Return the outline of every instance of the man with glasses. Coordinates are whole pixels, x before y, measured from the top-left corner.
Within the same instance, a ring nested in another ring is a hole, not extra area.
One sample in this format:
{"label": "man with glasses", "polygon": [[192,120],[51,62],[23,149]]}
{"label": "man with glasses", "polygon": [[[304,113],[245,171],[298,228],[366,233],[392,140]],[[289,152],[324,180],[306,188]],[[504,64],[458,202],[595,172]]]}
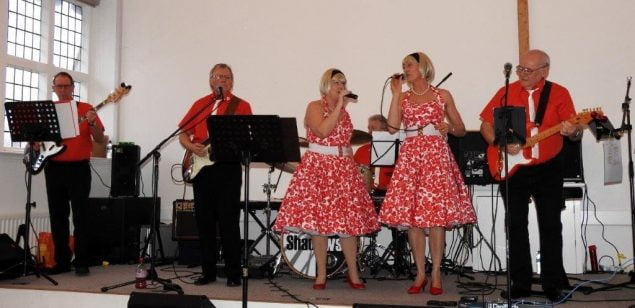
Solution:
{"label": "man with glasses", "polygon": [[91,171],[89,163],[92,149],[92,142],[104,142],[104,126],[91,105],[87,103],[75,101],[73,96],[74,88],[74,81],[71,75],[65,72],[61,72],[55,75],[52,88],[58,99],[58,103],[67,103],[76,104],[80,135],[71,138],[63,139],[60,143],[65,146],[65,150],[59,154],[51,158],[44,168],[51,228],[55,249],[55,256],[56,266],[48,273],[53,274],[69,272],[71,268],[71,251],[69,247],[69,218],[71,207],[74,229],[74,243],[75,257],[73,261],[76,275],[85,275],[89,274],[88,245],[88,217],[89,195],[91,187]]}
{"label": "man with glasses", "polygon": [[[216,240],[217,223],[220,234],[223,256],[227,278],[226,286],[237,286],[241,285],[239,217],[240,213],[240,194],[242,181],[241,167],[240,163],[210,163],[204,167],[192,179],[194,193],[195,211],[202,257],[202,276],[195,281],[195,285],[203,285],[216,281],[216,267],[218,251]],[[207,117],[218,115],[251,115],[252,111],[249,103],[233,94],[233,73],[230,66],[221,63],[216,65],[210,70],[209,83],[212,93],[201,98],[194,102],[188,112],[179,124],[182,132],[179,136],[179,141],[184,148],[199,157],[209,159],[210,152],[209,147]]]}
{"label": "man with glasses", "polygon": [[[503,292],[501,296],[515,298],[527,297],[531,295],[532,272],[532,260],[529,249],[528,212],[530,198],[534,200],[537,216],[539,230],[541,261],[542,266],[540,276],[544,293],[551,301],[557,302],[565,298],[562,289],[569,289],[570,286],[564,270],[562,254],[562,235],[561,212],[564,207],[563,190],[563,170],[561,150],[563,146],[563,136],[573,140],[579,140],[582,136],[582,127],[566,121],[576,115],[571,97],[567,89],[560,85],[546,80],[550,67],[550,57],[542,50],[531,50],[520,56],[520,64],[516,67],[517,81],[508,85],[508,106],[524,107],[526,115],[527,129],[527,138],[562,123],[559,133],[546,138],[533,147],[523,150],[520,144],[509,144],[507,151],[510,155],[530,155],[537,160],[535,164],[520,167],[515,173],[509,176],[509,204],[506,204],[510,220],[509,233],[510,273],[512,282],[511,293]],[[493,145],[495,139],[494,122],[494,108],[502,107],[506,88],[502,87],[494,96],[480,114],[482,122],[480,129],[482,135],[489,144]],[[505,195],[504,182],[499,185],[501,195]]]}

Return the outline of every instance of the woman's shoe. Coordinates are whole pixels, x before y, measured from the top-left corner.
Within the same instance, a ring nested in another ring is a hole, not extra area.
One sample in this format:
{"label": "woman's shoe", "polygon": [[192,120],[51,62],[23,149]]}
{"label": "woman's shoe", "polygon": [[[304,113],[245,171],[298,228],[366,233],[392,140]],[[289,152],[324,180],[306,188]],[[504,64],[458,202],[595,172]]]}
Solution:
{"label": "woman's shoe", "polygon": [[440,295],[444,292],[443,291],[442,287],[436,288],[438,287],[432,287],[431,285],[429,292],[432,295]]}
{"label": "woman's shoe", "polygon": [[324,290],[326,287],[326,283],[314,283],[313,285],[313,289],[318,290]]}
{"label": "woman's shoe", "polygon": [[427,283],[427,279],[424,279],[424,280],[421,285],[417,286],[413,284],[407,291],[408,294],[417,294],[423,291]]}
{"label": "woman's shoe", "polygon": [[353,283],[348,274],[346,280],[351,288],[357,290],[362,290],[366,289],[365,284],[363,283]]}

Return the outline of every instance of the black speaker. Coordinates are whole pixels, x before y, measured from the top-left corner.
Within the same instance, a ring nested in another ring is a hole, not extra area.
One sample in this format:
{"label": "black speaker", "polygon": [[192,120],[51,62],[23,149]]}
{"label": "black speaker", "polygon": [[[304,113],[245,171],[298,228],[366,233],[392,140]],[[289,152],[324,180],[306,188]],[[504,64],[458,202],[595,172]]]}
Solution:
{"label": "black speaker", "polygon": [[16,278],[20,276],[23,269],[23,265],[21,262],[24,257],[24,250],[20,247],[13,241],[9,235],[5,234],[0,234],[0,279],[11,279]]}
{"label": "black speaker", "polygon": [[489,171],[486,154],[487,144],[478,131],[468,131],[464,137],[456,137],[448,134],[448,143],[454,155],[456,161],[463,175],[466,184],[471,185],[485,185],[495,183]]}
{"label": "black speaker", "polygon": [[131,292],[127,308],[215,308],[211,301],[204,295],[185,295],[171,294],[149,293]]}
{"label": "black speaker", "polygon": [[[151,225],[153,198],[118,197],[120,198],[89,198],[89,205],[89,252],[92,264],[101,264],[102,261],[106,260],[113,264],[120,263],[136,263],[138,259],[141,245],[140,236],[141,225]],[[160,221],[160,199],[156,213],[156,220]]]}
{"label": "black speaker", "polygon": [[563,161],[563,173],[565,182],[584,182],[584,177],[582,155],[581,141],[572,141],[565,137],[564,139],[563,148],[561,153]]}
{"label": "black speaker", "polygon": [[352,308],[406,308],[425,307],[429,307],[427,306],[418,306],[400,305],[393,305],[387,304],[389,305],[373,304],[354,303]]}
{"label": "black speaker", "polygon": [[137,165],[140,160],[140,147],[136,145],[126,144],[124,145],[117,145],[113,146],[112,162],[111,169],[111,187],[110,194],[112,197],[125,196],[139,196],[139,174]]}
{"label": "black speaker", "polygon": [[172,237],[175,240],[198,240],[199,238],[195,214],[194,201],[192,200],[178,199],[173,202],[173,207],[172,224],[173,228]]}

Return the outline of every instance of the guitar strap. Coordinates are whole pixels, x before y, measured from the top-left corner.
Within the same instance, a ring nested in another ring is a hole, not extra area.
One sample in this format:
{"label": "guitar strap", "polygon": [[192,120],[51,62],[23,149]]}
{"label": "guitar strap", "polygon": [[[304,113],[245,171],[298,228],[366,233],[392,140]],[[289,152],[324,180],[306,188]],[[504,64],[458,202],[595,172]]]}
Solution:
{"label": "guitar strap", "polygon": [[549,81],[545,81],[545,84],[541,93],[539,100],[539,105],[534,120],[535,126],[539,127],[540,126],[543,119],[545,110],[549,100],[550,92],[552,83]]}
{"label": "guitar strap", "polygon": [[235,112],[237,108],[239,103],[240,103],[241,99],[236,96],[232,96],[232,97],[229,102],[229,104],[227,108],[224,113],[224,115],[233,115]]}

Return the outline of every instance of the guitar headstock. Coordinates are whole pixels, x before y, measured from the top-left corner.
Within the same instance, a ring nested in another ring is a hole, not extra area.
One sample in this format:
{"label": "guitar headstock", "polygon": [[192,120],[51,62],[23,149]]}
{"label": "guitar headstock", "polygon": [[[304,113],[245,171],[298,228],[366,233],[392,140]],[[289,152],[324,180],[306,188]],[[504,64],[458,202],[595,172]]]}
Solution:
{"label": "guitar headstock", "polygon": [[577,114],[577,115],[573,117],[571,123],[576,124],[587,124],[594,120],[602,120],[606,119],[606,117],[603,112],[601,108],[602,107],[594,107],[596,108],[591,108],[583,109],[583,112]]}
{"label": "guitar headstock", "polygon": [[109,102],[115,103],[119,101],[123,96],[129,93],[132,87],[131,85],[128,85],[124,82],[122,82],[119,87],[117,87],[114,91],[110,93],[106,99],[103,101],[106,103],[111,103]]}

